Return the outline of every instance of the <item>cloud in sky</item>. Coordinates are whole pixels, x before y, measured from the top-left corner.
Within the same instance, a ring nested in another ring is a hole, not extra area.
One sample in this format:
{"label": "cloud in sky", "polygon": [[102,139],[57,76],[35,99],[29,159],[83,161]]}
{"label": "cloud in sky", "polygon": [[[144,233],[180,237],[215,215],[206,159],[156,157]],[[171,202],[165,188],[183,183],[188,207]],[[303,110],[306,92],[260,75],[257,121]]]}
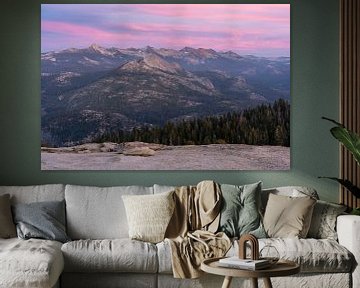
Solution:
{"label": "cloud in sky", "polygon": [[139,48],[147,46],[180,49],[186,46],[197,48],[210,48],[221,51],[230,50],[243,54],[251,54],[269,56],[290,56],[290,4],[42,4],[41,23],[41,39],[42,51],[59,50],[73,47],[78,48],[87,47],[94,43],[107,47],[127,48],[132,47]]}

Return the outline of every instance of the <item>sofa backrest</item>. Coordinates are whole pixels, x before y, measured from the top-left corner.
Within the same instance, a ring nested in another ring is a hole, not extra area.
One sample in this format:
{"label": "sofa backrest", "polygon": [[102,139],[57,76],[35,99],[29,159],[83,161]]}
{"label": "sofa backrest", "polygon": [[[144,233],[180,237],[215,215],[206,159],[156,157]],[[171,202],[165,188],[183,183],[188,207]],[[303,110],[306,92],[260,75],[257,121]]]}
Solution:
{"label": "sofa backrest", "polygon": [[[24,186],[0,186],[0,195],[7,194],[11,194],[11,204],[47,201],[60,201],[65,199],[66,203],[67,233],[71,239],[105,239],[128,238],[128,227],[125,209],[122,198],[123,195],[146,195],[166,192],[174,189],[174,186],[153,185],[154,187],[134,186],[101,187],[72,185],[54,184],[48,184],[44,185]],[[268,199],[270,193],[287,196],[298,197],[302,197],[308,195],[313,197],[319,199],[317,192],[311,188],[299,186],[288,186],[286,187],[280,187],[263,189],[261,195],[262,210],[264,212]]]}
{"label": "sofa backrest", "polygon": [[154,193],[155,194],[164,193],[175,190],[176,186],[171,186],[155,184],[153,185]]}
{"label": "sofa backrest", "polygon": [[[267,202],[269,197],[269,194],[273,194],[285,196],[298,197],[302,197],[309,196],[314,198],[318,200],[319,198],[318,194],[317,194],[316,190],[310,187],[300,186],[285,186],[281,187],[267,188],[261,190],[261,211],[264,212],[266,207]],[[167,192],[175,189],[177,187],[173,186],[170,186],[154,184],[154,194]]]}
{"label": "sofa backrest", "polygon": [[122,198],[123,195],[136,195],[153,194],[153,187],[135,186],[101,187],[66,185],[65,190],[66,209],[67,221],[67,233],[71,239],[105,239],[128,238],[128,227],[125,209]]}
{"label": "sofa backrest", "polygon": [[23,186],[0,186],[0,195],[10,194],[11,198],[11,204],[23,203],[27,203],[47,201],[59,201],[64,200],[65,196],[65,185],[61,184],[44,184],[46,185]]}

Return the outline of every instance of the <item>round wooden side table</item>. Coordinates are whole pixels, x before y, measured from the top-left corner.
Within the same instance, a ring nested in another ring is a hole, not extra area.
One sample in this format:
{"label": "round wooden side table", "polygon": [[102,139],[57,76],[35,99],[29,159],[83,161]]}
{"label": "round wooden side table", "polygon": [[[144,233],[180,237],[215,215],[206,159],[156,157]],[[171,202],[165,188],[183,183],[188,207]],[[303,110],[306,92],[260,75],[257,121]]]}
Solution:
{"label": "round wooden side table", "polygon": [[220,266],[218,260],[222,258],[211,258],[203,261],[201,265],[201,270],[208,273],[213,274],[225,276],[222,288],[229,288],[233,277],[250,278],[252,279],[253,287],[258,288],[258,278],[263,278],[264,282],[266,288],[272,288],[270,277],[274,277],[287,276],[299,273],[300,271],[300,266],[294,262],[286,260],[280,260],[269,268],[258,270],[249,270],[233,268],[224,267]]}

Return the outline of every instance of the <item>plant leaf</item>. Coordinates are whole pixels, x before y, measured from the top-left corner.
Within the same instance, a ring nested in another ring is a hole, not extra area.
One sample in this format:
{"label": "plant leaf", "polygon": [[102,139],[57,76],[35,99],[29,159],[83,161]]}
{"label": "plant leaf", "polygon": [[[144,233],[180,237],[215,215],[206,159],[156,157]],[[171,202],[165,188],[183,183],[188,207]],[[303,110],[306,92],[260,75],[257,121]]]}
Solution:
{"label": "plant leaf", "polygon": [[335,124],[340,127],[346,127],[344,125],[330,118],[324,117],[321,118],[328,121],[329,121]]}
{"label": "plant leaf", "polygon": [[326,117],[322,117],[322,119],[324,119],[333,123],[337,125],[337,127],[334,127],[330,129],[332,135],[346,147],[352,154],[357,163],[360,165],[360,136],[354,132],[348,129],[342,124],[332,119]]}
{"label": "plant leaf", "polygon": [[344,127],[342,127],[336,126],[338,127],[334,127],[330,130],[333,136],[343,144],[353,155],[355,159],[358,163],[360,166],[360,136],[355,133],[351,131],[350,131]]}
{"label": "plant leaf", "polygon": [[338,182],[339,183],[352,193],[356,198],[360,198],[360,188],[354,185],[351,181],[344,179],[342,179],[334,177],[317,177],[320,178],[324,178],[333,180]]}

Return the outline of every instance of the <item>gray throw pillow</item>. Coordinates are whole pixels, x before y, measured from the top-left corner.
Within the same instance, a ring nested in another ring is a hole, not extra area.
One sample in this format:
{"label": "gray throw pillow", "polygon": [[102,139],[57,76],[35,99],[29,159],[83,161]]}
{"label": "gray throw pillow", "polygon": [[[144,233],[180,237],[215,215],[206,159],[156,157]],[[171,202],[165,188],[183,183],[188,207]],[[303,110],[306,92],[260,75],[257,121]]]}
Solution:
{"label": "gray throw pillow", "polygon": [[240,186],[224,184],[221,185],[222,198],[222,207],[220,217],[219,231],[225,232],[230,237],[239,237],[244,234],[252,234],[258,238],[266,238],[266,234],[262,224],[260,213],[260,204],[261,182],[256,182],[258,183]]}
{"label": "gray throw pillow", "polygon": [[10,197],[8,193],[4,195],[0,196],[0,238],[11,238],[16,237],[16,231],[12,216],[11,211]]}
{"label": "gray throw pillow", "polygon": [[26,204],[17,204],[13,206],[13,214],[17,229],[18,237],[24,239],[37,238],[62,242],[66,242],[71,240],[66,234],[65,221],[65,201],[50,201],[46,202],[37,202]]}
{"label": "gray throw pillow", "polygon": [[337,240],[336,221],[337,217],[345,212],[347,208],[346,206],[327,202],[318,200],[315,205],[313,212],[312,217],[310,228],[308,234],[308,238],[323,239],[328,239]]}

